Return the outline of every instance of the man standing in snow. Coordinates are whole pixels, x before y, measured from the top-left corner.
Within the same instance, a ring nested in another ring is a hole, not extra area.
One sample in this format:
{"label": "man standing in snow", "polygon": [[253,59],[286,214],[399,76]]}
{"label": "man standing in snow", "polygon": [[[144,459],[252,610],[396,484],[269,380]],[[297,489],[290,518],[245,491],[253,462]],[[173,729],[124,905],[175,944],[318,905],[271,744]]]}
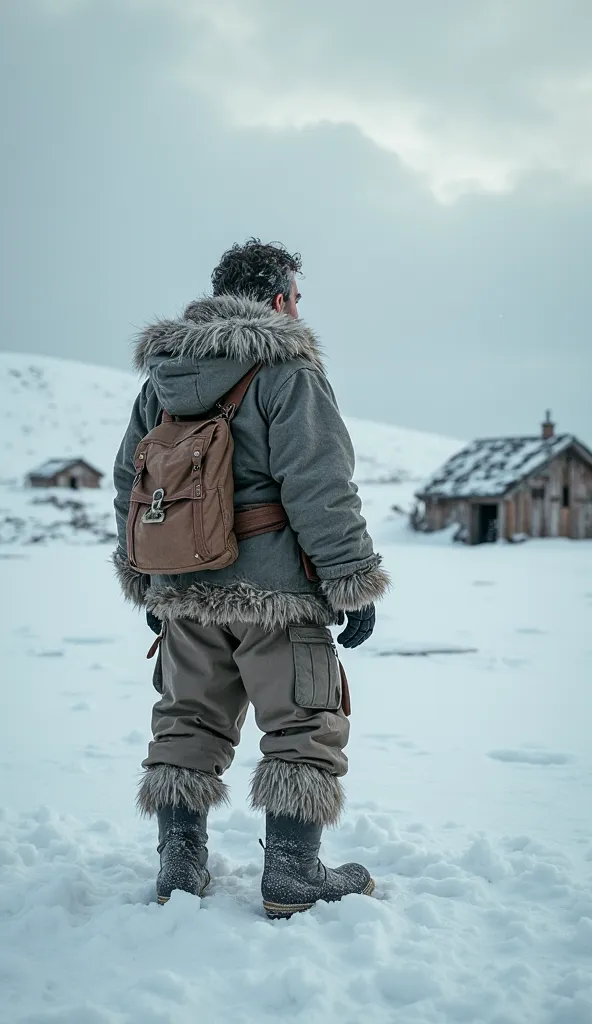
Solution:
{"label": "man standing in snow", "polygon": [[[138,397],[115,464],[116,508],[119,544],[113,560],[125,597],[147,610],[149,625],[163,634],[160,655],[161,698],[153,708],[153,735],[137,800],[142,813],[158,816],[161,868],[156,885],[159,902],[164,903],[176,887],[200,895],[207,886],[207,814],[228,799],[222,775],[231,764],[249,702],[254,705],[263,756],[253,775],[251,805],[266,811],[266,839],[262,894],[268,916],[284,917],[312,906],[318,900],[336,900],[349,893],[371,893],[373,884],[366,869],[353,863],[331,871],[318,860],[322,828],[337,823],[342,807],[349,723],[342,709],[342,683],[329,625],[349,620],[339,640],[346,647],[356,647],[370,636],[374,623],[374,602],[384,594],[389,580],[373,550],[353,481],[353,448],[325,374],[315,334],[297,317],[299,259],[281,247],[253,240],[230,248],[212,274],[213,297],[190,303],[181,319],[158,322],[144,330],[137,343],[134,365],[148,377]],[[141,439],[160,422],[164,409],[174,417],[202,418],[254,365],[261,364],[233,420],[235,509],[281,502],[290,525],[241,541],[237,560],[227,568],[176,575],[143,575],[130,564],[126,551],[126,521],[135,473],[134,452]]]}

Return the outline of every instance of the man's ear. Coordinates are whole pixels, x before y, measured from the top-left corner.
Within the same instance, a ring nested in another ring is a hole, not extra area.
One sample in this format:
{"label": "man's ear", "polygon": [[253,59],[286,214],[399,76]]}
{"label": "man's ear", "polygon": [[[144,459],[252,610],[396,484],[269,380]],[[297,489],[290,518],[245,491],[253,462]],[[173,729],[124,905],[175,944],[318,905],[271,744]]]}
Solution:
{"label": "man's ear", "polygon": [[279,313],[283,312],[285,301],[284,297],[282,293],[278,293],[275,297],[272,303],[273,310]]}

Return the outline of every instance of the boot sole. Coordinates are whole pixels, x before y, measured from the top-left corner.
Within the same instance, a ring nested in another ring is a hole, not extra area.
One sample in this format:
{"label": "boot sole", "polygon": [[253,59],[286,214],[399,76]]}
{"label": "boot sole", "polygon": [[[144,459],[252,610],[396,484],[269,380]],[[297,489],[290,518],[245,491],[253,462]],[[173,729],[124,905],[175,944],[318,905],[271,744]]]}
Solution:
{"label": "boot sole", "polygon": [[[204,895],[211,882],[211,876],[208,872],[208,878],[205,884],[198,895],[201,899]],[[170,900],[170,896],[157,896],[157,903],[162,906],[163,906]]]}
{"label": "boot sole", "polygon": [[[316,905],[313,903],[284,905],[263,900],[263,906],[267,916],[270,920],[288,919],[295,914],[306,912]],[[371,896],[375,888],[375,881],[371,878],[360,895]]]}

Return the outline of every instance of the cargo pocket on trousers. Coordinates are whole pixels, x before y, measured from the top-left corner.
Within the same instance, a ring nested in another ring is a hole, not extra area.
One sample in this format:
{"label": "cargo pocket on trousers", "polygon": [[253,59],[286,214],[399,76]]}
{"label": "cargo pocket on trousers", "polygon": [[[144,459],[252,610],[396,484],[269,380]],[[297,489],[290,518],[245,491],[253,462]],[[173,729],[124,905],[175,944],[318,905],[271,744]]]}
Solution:
{"label": "cargo pocket on trousers", "polygon": [[290,626],[288,630],[289,638],[292,644],[295,670],[295,702],[298,706],[306,709],[339,710],[342,700],[341,679],[337,655],[331,633],[327,628],[318,626]]}

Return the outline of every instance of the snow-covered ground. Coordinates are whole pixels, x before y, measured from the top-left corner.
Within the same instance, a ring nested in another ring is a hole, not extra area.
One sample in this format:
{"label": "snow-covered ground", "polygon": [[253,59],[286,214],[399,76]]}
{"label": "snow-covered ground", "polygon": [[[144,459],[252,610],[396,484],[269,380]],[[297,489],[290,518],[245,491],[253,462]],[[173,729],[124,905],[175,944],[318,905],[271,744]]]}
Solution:
{"label": "snow-covered ground", "polygon": [[[393,521],[376,528],[396,583],[370,644],[344,656],[354,695],[347,812],[342,828],[326,835],[325,854],[332,863],[357,858],[368,864],[377,881],[376,899],[353,897],[286,922],[270,923],[263,917],[258,893],[263,823],[246,809],[248,778],[257,757],[257,730],[250,719],[229,778],[233,794],[232,810],[214,814],[211,822],[212,894],[201,902],[178,893],[164,909],[154,903],[155,829],[134,815],[134,790],[148,735],[152,691],[145,651],[152,638],[139,617],[120,602],[103,546],[17,549],[2,563],[3,609],[3,742],[0,787],[4,812],[0,853],[2,1020],[10,1024],[206,1024],[294,1020],[315,1024],[372,1022],[486,1022],[490,1024],[588,1024],[592,1019],[592,755],[589,742],[592,713],[592,544],[548,541],[473,549],[407,539]],[[436,649],[446,653],[399,656]]]}
{"label": "snow-covered ground", "polygon": [[[259,895],[263,822],[246,808],[249,775],[257,759],[257,729],[249,717],[229,780],[233,808],[212,815],[210,831],[214,885],[202,902],[178,892],[164,909],[154,903],[155,827],[134,814],[135,787],[149,732],[150,707],[155,697],[145,653],[153,638],[137,613],[122,604],[108,562],[109,546],[96,543],[1,544],[2,594],[3,736],[0,767],[0,1022],[8,1024],[250,1024],[283,1021],[324,1024],[589,1024],[592,1020],[592,754],[589,731],[592,718],[592,542],[552,541],[464,548],[443,535],[418,537],[407,531],[404,518],[388,512],[406,484],[362,485],[369,524],[396,582],[370,643],[345,655],[353,702],[347,813],[341,828],[326,834],[323,853],[331,863],[360,858],[377,878],[376,898],[353,897],[281,923],[264,918]],[[375,480],[398,468],[425,477],[446,454],[415,434],[391,463],[386,428],[376,428],[386,447]],[[121,428],[114,425],[107,444],[93,456],[104,461]],[[32,457],[63,454],[43,450],[31,439]],[[367,455],[377,448],[367,424]]]}

